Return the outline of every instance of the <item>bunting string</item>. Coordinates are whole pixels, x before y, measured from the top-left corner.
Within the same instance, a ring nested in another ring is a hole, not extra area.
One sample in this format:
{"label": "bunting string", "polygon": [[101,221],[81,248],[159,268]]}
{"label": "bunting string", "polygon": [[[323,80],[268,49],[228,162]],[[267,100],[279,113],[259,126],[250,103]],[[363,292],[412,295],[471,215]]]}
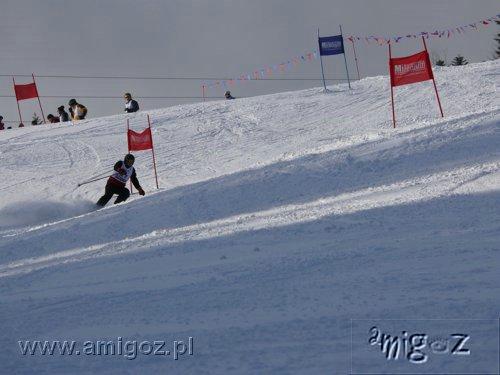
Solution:
{"label": "bunting string", "polygon": [[393,42],[398,43],[403,40],[407,39],[411,39],[424,37],[425,39],[434,38],[443,38],[448,39],[454,36],[460,35],[470,31],[478,32],[480,27],[488,27],[494,22],[500,20],[500,13],[495,16],[472,23],[443,30],[423,31],[416,34],[411,34],[388,37],[374,36],[375,35],[365,36],[359,36],[351,35],[345,38],[352,42],[357,41],[361,41],[367,44],[386,45]]}
{"label": "bunting string", "polygon": [[237,83],[242,83],[254,80],[258,80],[272,77],[276,73],[283,73],[291,70],[298,65],[318,59],[319,53],[318,49],[299,55],[295,56],[288,59],[281,63],[272,65],[247,73],[241,75],[237,77],[221,80],[205,82],[203,87],[208,88],[221,87],[225,89]]}
{"label": "bunting string", "polygon": [[[350,35],[345,38],[351,42],[361,41],[366,44],[385,45],[393,42],[398,43],[407,39],[414,39],[424,37],[425,39],[434,38],[443,38],[448,39],[454,36],[460,35],[470,31],[478,32],[480,28],[488,27],[496,21],[500,20],[500,13],[495,16],[472,23],[447,29],[430,31],[424,31],[414,34],[400,35],[388,37],[384,37],[372,35],[368,36],[362,36]],[[243,83],[263,79],[270,79],[276,73],[283,73],[288,71],[301,64],[315,60],[319,58],[319,50],[315,50],[289,58],[281,63],[272,65],[247,73],[241,75],[237,77],[206,82],[201,86],[205,89],[212,88],[222,88],[226,90],[237,83]]]}

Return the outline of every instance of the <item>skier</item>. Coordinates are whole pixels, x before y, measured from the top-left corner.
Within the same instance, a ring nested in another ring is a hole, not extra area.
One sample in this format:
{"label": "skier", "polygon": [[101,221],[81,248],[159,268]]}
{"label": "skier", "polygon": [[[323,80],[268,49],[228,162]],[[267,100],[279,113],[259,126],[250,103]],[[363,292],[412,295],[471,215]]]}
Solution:
{"label": "skier", "polygon": [[136,112],[139,110],[139,106],[137,101],[132,99],[132,97],[130,93],[125,93],[124,96],[125,102],[126,100],[125,108],[125,112],[130,113]]}
{"label": "skier", "polygon": [[4,130],[5,128],[5,124],[3,122],[3,116],[0,116],[0,130]]}
{"label": "skier", "polygon": [[231,100],[236,98],[232,96],[230,91],[226,91],[225,93],[225,97],[227,100]]}
{"label": "skier", "polygon": [[85,117],[87,113],[87,109],[84,105],[77,103],[76,99],[71,99],[68,104],[71,117],[72,120],[83,120]]}
{"label": "skier", "polygon": [[123,161],[118,161],[114,166],[115,173],[108,179],[105,189],[105,194],[98,200],[97,205],[103,207],[107,204],[114,194],[119,195],[115,201],[114,204],[120,203],[126,201],[130,195],[130,191],[125,187],[129,177],[132,183],[136,188],[141,196],[146,195],[137,178],[136,172],[133,166],[135,158],[132,154],[127,154]]}
{"label": "skier", "polygon": [[59,121],[61,122],[65,122],[69,121],[69,116],[67,112],[65,110],[63,105],[62,105],[58,107]]}

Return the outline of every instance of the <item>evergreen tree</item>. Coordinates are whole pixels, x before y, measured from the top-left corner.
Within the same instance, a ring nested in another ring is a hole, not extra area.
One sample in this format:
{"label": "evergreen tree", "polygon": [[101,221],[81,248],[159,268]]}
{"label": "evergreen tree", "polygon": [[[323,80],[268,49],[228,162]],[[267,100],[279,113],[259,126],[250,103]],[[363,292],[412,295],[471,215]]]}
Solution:
{"label": "evergreen tree", "polygon": [[458,66],[467,65],[468,63],[468,62],[463,56],[459,55],[457,55],[452,61],[451,65],[454,66]]}
{"label": "evergreen tree", "polygon": [[439,59],[435,61],[435,65],[438,66],[444,66],[446,65],[444,60],[440,59]]}
{"label": "evergreen tree", "polygon": [[38,125],[42,123],[41,119],[40,119],[36,113],[35,112],[32,118],[31,124],[34,125]]}

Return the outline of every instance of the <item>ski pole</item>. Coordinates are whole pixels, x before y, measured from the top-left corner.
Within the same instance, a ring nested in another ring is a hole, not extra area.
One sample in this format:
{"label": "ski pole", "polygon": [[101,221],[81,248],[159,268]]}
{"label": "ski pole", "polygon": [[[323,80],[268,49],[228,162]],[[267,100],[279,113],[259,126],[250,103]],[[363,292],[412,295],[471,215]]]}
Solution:
{"label": "ski pole", "polygon": [[92,182],[96,180],[96,179],[103,178],[110,175],[110,174],[114,172],[111,171],[107,171],[107,172],[100,173],[90,177],[89,178],[88,180],[78,185],[79,186],[87,183],[87,181],[90,182]]}
{"label": "ski pole", "polygon": [[110,177],[107,175],[105,176],[104,176],[97,178],[93,179],[77,184],[77,187],[79,187],[86,184],[101,180]]}
{"label": "ski pole", "polygon": [[107,171],[99,174],[94,175],[88,178],[91,179],[92,179],[100,177],[105,175],[109,175],[114,172],[110,170],[111,171]]}

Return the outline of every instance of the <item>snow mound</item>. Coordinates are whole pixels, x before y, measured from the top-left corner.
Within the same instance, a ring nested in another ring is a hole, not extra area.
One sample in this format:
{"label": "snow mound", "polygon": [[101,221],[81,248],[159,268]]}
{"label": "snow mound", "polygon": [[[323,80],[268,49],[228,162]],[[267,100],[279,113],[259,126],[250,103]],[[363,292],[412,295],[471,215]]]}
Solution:
{"label": "snow mound", "polygon": [[94,202],[87,200],[66,202],[56,201],[39,201],[31,200],[12,203],[5,206],[0,210],[0,230],[17,228],[21,227],[32,226],[53,222],[81,215],[96,210],[96,206]]}

